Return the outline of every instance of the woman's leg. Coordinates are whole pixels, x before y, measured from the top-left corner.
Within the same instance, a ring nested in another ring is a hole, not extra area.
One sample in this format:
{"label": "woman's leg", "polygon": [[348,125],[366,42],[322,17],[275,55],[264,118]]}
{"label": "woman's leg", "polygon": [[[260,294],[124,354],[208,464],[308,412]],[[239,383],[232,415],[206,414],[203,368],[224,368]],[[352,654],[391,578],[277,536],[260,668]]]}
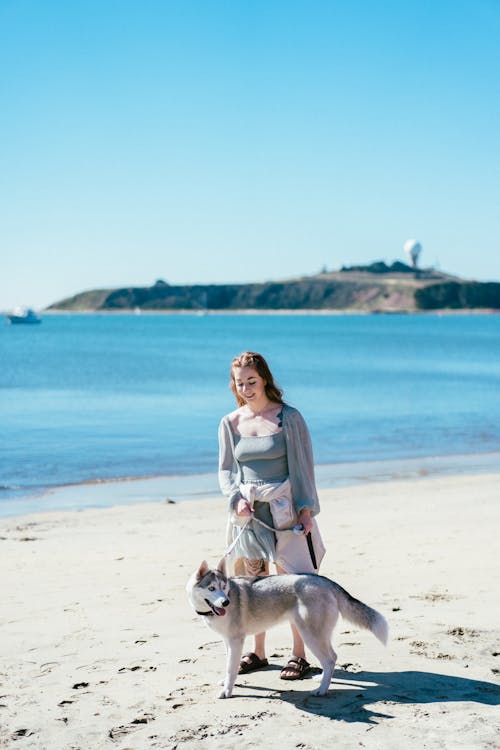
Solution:
{"label": "woman's leg", "polygon": [[265,659],[265,641],[266,633],[262,632],[254,636],[254,652],[261,660]]}
{"label": "woman's leg", "polygon": [[[244,558],[240,558],[243,564],[242,566],[244,571],[243,575],[250,576],[265,576],[269,574],[269,564],[264,560],[253,560]],[[255,634],[254,639],[254,653],[260,661],[265,659],[265,642],[266,632]],[[246,663],[250,665],[251,657],[244,655],[241,660],[242,665]]]}
{"label": "woman's leg", "polygon": [[[292,650],[292,659],[301,659],[305,661],[305,647],[304,642],[299,632],[295,626],[291,624],[292,635],[293,639]],[[285,679],[293,679],[297,674],[297,668],[292,666],[288,669],[286,665],[281,671],[280,676]],[[284,574],[287,572],[276,563],[277,573],[280,574]]]}

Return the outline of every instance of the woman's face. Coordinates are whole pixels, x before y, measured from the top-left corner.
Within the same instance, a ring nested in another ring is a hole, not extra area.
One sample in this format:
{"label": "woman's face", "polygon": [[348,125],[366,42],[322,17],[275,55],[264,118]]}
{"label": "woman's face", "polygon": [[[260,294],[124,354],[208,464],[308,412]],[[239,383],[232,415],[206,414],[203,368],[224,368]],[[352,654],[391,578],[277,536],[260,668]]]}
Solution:
{"label": "woman's face", "polygon": [[233,377],[237,393],[249,404],[258,403],[267,398],[265,391],[266,382],[257,372],[253,367],[248,366],[244,367],[233,367]]}

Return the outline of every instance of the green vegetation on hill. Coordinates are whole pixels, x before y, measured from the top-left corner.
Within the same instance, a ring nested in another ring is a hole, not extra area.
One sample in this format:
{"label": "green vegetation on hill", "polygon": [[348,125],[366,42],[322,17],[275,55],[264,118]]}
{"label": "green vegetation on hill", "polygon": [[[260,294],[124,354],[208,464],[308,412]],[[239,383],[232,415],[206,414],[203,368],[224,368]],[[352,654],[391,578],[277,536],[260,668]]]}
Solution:
{"label": "green vegetation on hill", "polygon": [[418,308],[422,310],[439,309],[472,309],[477,308],[500,309],[500,284],[493,282],[465,282],[449,281],[451,282],[438,283],[416,290],[415,297]]}
{"label": "green vegetation on hill", "polygon": [[345,267],[336,272],[325,272],[315,276],[282,281],[247,284],[196,285],[171,285],[161,279],[150,287],[133,287],[83,292],[53,304],[47,309],[81,311],[122,311],[138,309],[146,311],[213,310],[320,310],[383,312],[413,312],[421,310],[486,308],[500,310],[500,283],[485,283],[465,281],[431,269],[416,270],[400,262],[388,266],[381,261],[367,266]]}

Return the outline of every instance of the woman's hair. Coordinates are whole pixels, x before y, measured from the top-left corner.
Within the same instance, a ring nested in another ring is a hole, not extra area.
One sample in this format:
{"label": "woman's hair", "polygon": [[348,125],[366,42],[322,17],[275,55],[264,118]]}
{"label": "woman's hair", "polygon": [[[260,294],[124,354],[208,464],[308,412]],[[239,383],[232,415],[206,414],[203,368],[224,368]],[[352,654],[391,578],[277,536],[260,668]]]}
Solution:
{"label": "woman's hair", "polygon": [[239,406],[243,406],[246,402],[237,391],[234,375],[234,367],[252,367],[265,382],[265,392],[269,400],[276,403],[282,403],[283,390],[275,383],[269,367],[265,359],[261,354],[247,351],[242,353],[233,359],[231,364],[230,379],[230,387],[234,395]]}

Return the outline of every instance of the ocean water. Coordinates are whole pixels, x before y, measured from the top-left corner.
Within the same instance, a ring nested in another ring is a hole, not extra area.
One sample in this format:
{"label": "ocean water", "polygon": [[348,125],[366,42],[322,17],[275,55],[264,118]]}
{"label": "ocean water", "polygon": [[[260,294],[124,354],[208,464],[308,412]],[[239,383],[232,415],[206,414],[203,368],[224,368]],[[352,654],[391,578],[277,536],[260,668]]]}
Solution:
{"label": "ocean water", "polygon": [[48,488],[119,478],[161,476],[186,478],[195,493],[198,476],[200,487],[217,469],[217,427],[221,416],[235,407],[228,384],[230,358],[248,348],[265,354],[288,402],[300,409],[307,421],[312,435],[316,465],[324,472],[326,466],[435,457],[500,452],[500,315],[290,315],[90,314],[86,315],[45,315],[41,326],[0,326],[0,511],[28,497],[42,497]]}

